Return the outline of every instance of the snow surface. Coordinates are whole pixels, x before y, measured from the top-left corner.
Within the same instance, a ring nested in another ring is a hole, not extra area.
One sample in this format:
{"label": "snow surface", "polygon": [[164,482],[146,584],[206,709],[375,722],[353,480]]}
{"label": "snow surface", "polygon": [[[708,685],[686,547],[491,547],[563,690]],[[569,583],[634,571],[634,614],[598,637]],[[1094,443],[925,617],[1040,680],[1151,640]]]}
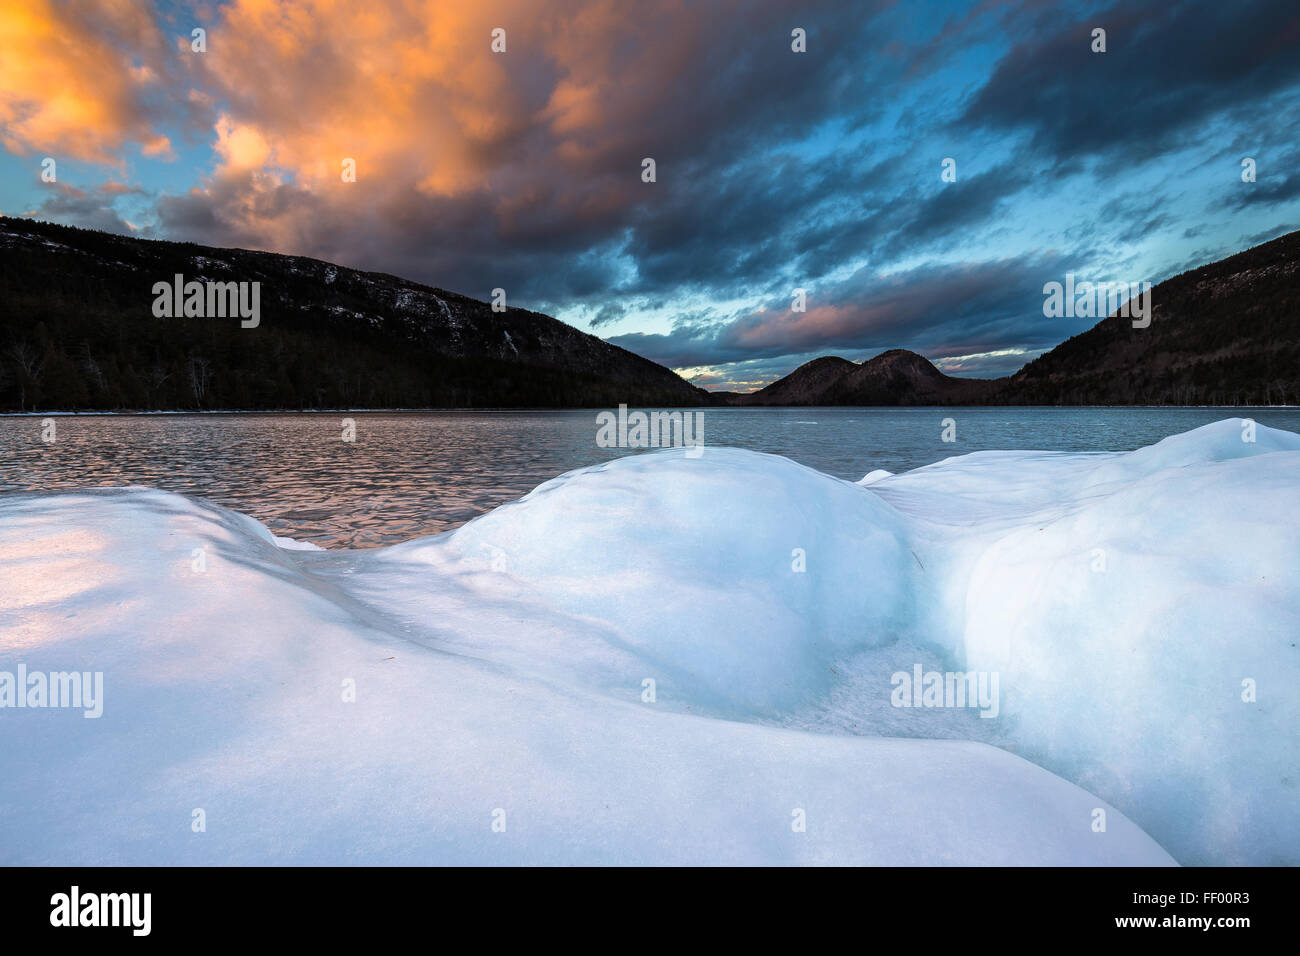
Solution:
{"label": "snow surface", "polygon": [[870,472],[857,482],[858,485],[864,485],[871,484],[888,477],[892,477],[894,473],[883,469],[878,469]]}
{"label": "snow surface", "polygon": [[[711,447],[694,459],[677,449],[637,455],[564,475],[453,532],[382,549],[348,552],[287,550],[257,521],[199,500],[143,488],[0,497],[0,671],[103,671],[103,717],[87,720],[76,710],[0,709],[0,863],[666,863],[1127,864],[1300,862],[1297,721],[1300,717],[1300,436],[1259,426],[1253,443],[1236,420],[1217,423],[1128,454],[983,452],[855,485],[775,456]],[[997,671],[1001,684],[996,718],[969,708],[895,708],[891,675],[913,669]],[[1242,701],[1245,679],[1255,680],[1257,700]]]}
{"label": "snow surface", "polygon": [[279,547],[288,550],[311,551],[325,550],[312,542],[299,541],[290,537],[273,536],[274,543]]}

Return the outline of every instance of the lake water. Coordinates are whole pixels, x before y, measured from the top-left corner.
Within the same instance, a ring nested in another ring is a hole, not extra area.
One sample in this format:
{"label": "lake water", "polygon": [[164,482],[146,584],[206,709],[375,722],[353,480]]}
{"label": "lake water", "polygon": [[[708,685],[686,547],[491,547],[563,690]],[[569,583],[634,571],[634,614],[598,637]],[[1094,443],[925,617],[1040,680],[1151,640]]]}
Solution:
{"label": "lake water", "polygon": [[[200,496],[256,517],[278,534],[329,547],[371,547],[452,529],[562,473],[637,451],[597,446],[596,410],[572,411],[464,411],[389,413],[148,415],[144,416],[57,416],[55,441],[42,441],[42,416],[0,416],[0,493],[136,484]],[[733,446],[782,455],[837,477],[856,480],[875,468],[899,472],[961,454],[986,449],[1127,450],[1227,417],[1248,416],[1265,425],[1300,432],[1300,408],[712,408],[704,410],[704,444]],[[955,419],[957,442],[942,442],[942,419]],[[343,418],[356,420],[355,442],[342,441]]]}

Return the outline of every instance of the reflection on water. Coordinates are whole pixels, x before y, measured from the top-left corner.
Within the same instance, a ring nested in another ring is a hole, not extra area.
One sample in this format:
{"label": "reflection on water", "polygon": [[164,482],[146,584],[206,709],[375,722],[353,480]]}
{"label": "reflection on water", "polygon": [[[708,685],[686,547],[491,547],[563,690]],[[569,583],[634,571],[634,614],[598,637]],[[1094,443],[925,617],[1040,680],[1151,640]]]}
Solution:
{"label": "reflection on water", "polygon": [[[202,497],[254,516],[278,534],[330,547],[370,547],[449,530],[563,472],[636,451],[596,446],[596,410],[558,411],[102,416],[57,416],[57,441],[43,443],[40,417],[0,416],[0,491],[35,491],[96,486],[147,485]],[[989,449],[1122,450],[1135,448],[1222,418],[1246,415],[1266,425],[1300,431],[1300,409],[1039,408],[775,409],[705,409],[704,444],[726,445],[783,455],[824,472],[855,481],[877,467],[898,472],[971,451]],[[957,443],[941,442],[942,419],[956,419]],[[356,420],[356,442],[342,441],[344,417]]]}

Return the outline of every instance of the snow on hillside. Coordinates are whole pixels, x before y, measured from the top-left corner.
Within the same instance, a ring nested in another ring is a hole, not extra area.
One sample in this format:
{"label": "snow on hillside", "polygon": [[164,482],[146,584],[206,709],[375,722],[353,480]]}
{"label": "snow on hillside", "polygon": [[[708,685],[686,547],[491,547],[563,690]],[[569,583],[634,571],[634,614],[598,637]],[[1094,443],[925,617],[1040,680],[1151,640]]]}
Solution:
{"label": "snow on hillside", "polygon": [[[987,451],[855,485],[774,456],[714,447],[691,459],[679,449],[634,456],[564,475],[451,533],[359,553],[287,550],[255,520],[197,500],[144,488],[0,497],[0,671],[103,671],[103,716],[43,708],[0,709],[0,863],[957,863],[1300,863],[1300,812],[1297,808],[1300,600],[1300,436],[1227,420],[1124,455]],[[900,707],[896,678],[919,671],[972,671],[996,678],[993,707]]]}

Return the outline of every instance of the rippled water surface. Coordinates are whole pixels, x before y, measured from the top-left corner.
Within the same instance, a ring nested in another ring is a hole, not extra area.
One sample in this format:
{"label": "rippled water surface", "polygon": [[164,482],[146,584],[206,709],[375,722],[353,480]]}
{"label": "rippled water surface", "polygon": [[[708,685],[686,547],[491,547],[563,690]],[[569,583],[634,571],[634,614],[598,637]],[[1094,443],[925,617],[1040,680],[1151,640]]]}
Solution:
{"label": "rippled water surface", "polygon": [[[0,416],[0,493],[100,486],[146,485],[203,497],[254,516],[279,534],[329,547],[370,547],[448,530],[564,472],[637,451],[596,446],[596,411],[459,411],[407,413],[238,414],[117,416],[56,416],[55,442],[43,442],[41,416]],[[704,444],[741,447],[785,456],[832,475],[854,480],[877,468],[899,472],[972,451],[989,449],[1128,450],[1225,417],[1249,416],[1264,424],[1300,432],[1300,409],[1127,408],[1117,409],[1027,408],[876,408],[760,409],[704,409]],[[957,442],[941,442],[942,420],[950,416],[957,422]],[[356,420],[356,441],[342,441],[344,417]]]}

